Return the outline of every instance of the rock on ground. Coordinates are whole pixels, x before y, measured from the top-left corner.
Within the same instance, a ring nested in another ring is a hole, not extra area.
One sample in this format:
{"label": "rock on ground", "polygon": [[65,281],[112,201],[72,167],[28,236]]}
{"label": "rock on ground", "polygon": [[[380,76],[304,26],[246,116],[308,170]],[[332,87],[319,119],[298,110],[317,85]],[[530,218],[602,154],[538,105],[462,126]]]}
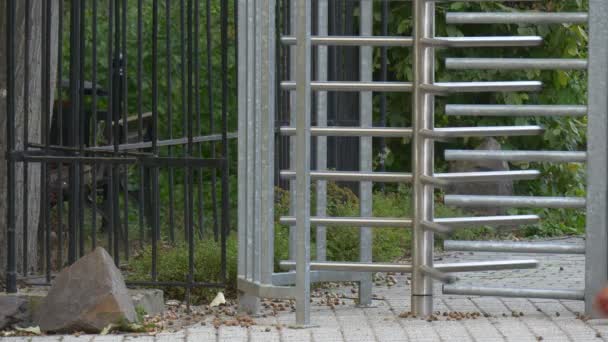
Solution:
{"label": "rock on ground", "polygon": [[[497,195],[508,196],[513,195],[513,182],[508,180],[496,182],[480,182],[460,183],[452,185],[445,192],[451,194],[474,195]],[[476,172],[499,171],[510,171],[509,164],[503,161],[487,160],[489,161],[455,161],[450,163],[449,168],[449,172]],[[498,141],[492,138],[485,138],[481,144],[475,150],[501,150],[502,146]],[[480,208],[467,208],[478,214],[483,215],[500,215],[505,214],[506,210],[499,208],[488,208],[482,207]]]}
{"label": "rock on ground", "polygon": [[125,284],[124,279],[119,269],[115,266],[111,257],[103,248],[99,247],[92,252],[85,256],[69,267],[64,269],[56,278],[36,317],[37,323],[43,331],[64,332],[84,331],[89,332],[98,332],[110,324],[119,324],[136,321],[137,317],[132,301]]}

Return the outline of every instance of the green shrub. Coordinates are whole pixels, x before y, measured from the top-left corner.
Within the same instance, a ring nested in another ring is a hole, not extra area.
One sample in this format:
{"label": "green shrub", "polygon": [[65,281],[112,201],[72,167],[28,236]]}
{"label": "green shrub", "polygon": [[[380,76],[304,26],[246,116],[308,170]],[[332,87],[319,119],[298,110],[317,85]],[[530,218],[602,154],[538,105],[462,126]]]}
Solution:
{"label": "green shrub", "polygon": [[[184,281],[188,280],[189,258],[188,247],[184,244],[178,244],[174,246],[167,244],[159,244],[157,264],[158,281]],[[194,247],[194,281],[203,282],[221,282],[221,251],[219,243],[211,239],[197,240]],[[151,247],[147,246],[136,256],[131,259],[127,267],[126,280],[149,280],[152,267],[152,256]],[[226,252],[227,278],[225,296],[235,297],[236,293],[237,261],[237,240],[235,235],[230,235],[227,240]],[[211,288],[193,288],[191,294],[192,303],[209,303],[220,289]],[[166,298],[179,299],[184,299],[186,294],[185,287],[168,287],[164,289]]]}

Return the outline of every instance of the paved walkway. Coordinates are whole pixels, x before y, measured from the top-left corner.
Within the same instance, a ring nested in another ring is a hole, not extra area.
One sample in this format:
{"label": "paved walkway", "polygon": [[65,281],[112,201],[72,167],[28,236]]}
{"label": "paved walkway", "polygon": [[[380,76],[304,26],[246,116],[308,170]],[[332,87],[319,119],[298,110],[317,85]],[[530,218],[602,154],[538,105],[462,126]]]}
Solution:
{"label": "paved walkway", "polygon": [[[393,279],[379,281],[374,290],[376,296],[375,307],[363,309],[355,307],[352,299],[354,290],[350,287],[331,288],[321,290],[321,298],[316,298],[311,313],[312,321],[319,327],[308,329],[291,329],[286,326],[294,322],[294,312],[281,311],[278,315],[256,318],[256,325],[246,328],[223,325],[216,329],[211,323],[195,326],[182,331],[148,336],[112,335],[100,336],[65,336],[22,338],[4,338],[8,341],[40,341],[44,342],[63,341],[117,342],[122,341],[150,342],[171,341],[265,341],[311,341],[315,342],[346,341],[507,341],[519,342],[536,341],[608,341],[608,320],[586,320],[578,314],[583,311],[583,303],[575,301],[504,299],[489,297],[465,297],[440,295],[440,286],[436,287],[436,309],[438,313],[436,320],[406,317],[409,310],[409,287],[406,275],[393,275],[397,285],[387,286]],[[447,262],[500,259],[535,258],[541,262],[539,269],[459,274],[461,282],[479,285],[539,288],[578,289],[583,288],[584,266],[584,256],[568,255],[502,255],[490,253],[446,253],[438,257]],[[328,296],[340,305],[326,305]],[[568,243],[581,243],[580,239],[567,239]]]}

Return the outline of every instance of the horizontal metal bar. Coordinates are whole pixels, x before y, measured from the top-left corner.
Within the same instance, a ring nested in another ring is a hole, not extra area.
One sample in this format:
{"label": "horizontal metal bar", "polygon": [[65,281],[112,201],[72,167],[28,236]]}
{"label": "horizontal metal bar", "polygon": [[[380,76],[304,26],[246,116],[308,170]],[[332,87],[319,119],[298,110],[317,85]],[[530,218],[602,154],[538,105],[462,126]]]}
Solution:
{"label": "horizontal metal bar", "polygon": [[[459,217],[447,218],[435,218],[433,222],[435,224],[445,226],[451,228],[475,227],[492,226],[516,226],[537,223],[541,218],[536,215],[506,215],[502,216]],[[411,219],[395,218],[345,217],[310,217],[311,225],[335,226],[366,227],[391,227],[404,228],[411,227],[412,223]],[[287,225],[295,225],[295,217],[291,216],[285,216],[280,218],[279,223]]]}
{"label": "horizontal metal bar", "polygon": [[[82,149],[79,147],[67,146],[53,145],[45,146],[44,144],[34,143],[29,142],[26,146],[29,148],[28,153],[37,152],[41,155],[46,155],[47,151],[41,150],[44,149],[53,152],[57,151],[70,152],[81,153],[83,150],[87,155],[94,154],[108,155],[117,156],[113,149],[111,150],[100,150],[95,147],[86,147]],[[136,151],[121,151],[120,155],[123,156],[139,157],[144,156],[153,156],[153,153]],[[37,151],[31,150],[32,148],[37,149],[41,149]],[[19,151],[14,152],[19,154]]]}
{"label": "horizontal metal bar", "polygon": [[139,159],[143,165],[151,166],[166,167],[181,167],[204,168],[222,168],[226,163],[225,159],[211,158],[204,158],[182,157],[147,157]]}
{"label": "horizontal metal bar", "polygon": [[525,70],[529,69],[546,70],[586,70],[588,64],[586,59],[559,59],[555,58],[551,59],[513,58],[446,58],[445,63],[446,68],[456,70],[482,70],[486,69],[503,70]]}
{"label": "horizontal metal bar", "polygon": [[[539,261],[528,259],[523,260],[505,260],[474,262],[444,263],[434,265],[434,269],[443,272],[454,272],[452,273],[500,270],[523,269],[536,268]],[[310,263],[310,269],[314,271],[343,271],[366,272],[399,272],[408,273],[412,271],[412,266],[408,264],[380,263],[348,262],[316,262],[314,261]],[[295,262],[290,260],[283,260],[279,264],[282,269],[295,269]]]}
{"label": "horizontal metal bar", "polygon": [[439,178],[426,175],[420,175],[420,179],[423,184],[436,187],[439,188],[445,188],[449,186],[450,184],[451,183],[447,181]]}
{"label": "horizontal metal bar", "polygon": [[258,297],[263,298],[286,299],[291,299],[295,298],[295,287],[287,286],[278,286],[272,285],[262,284],[245,279],[240,275],[237,280],[237,285],[238,289],[248,294]]}
{"label": "horizontal metal bar", "polygon": [[496,196],[474,195],[445,195],[444,199],[444,203],[449,206],[468,207],[490,207],[513,208],[572,208],[576,209],[585,208],[586,204],[586,199],[582,197],[546,197],[524,196]]}
{"label": "horizontal metal bar", "polygon": [[444,95],[458,93],[481,92],[536,92],[542,90],[542,82],[536,81],[499,81],[497,82],[439,82],[432,84],[424,84],[420,85],[421,89],[428,92],[440,95]]}
{"label": "horizontal metal bar", "polygon": [[443,283],[450,284],[457,282],[459,279],[458,277],[442,272],[432,267],[425,265],[421,265],[420,267],[420,271],[421,271],[430,277]]}
{"label": "horizontal metal bar", "polygon": [[484,161],[491,160],[515,162],[554,162],[577,163],[585,163],[587,156],[586,152],[570,151],[518,151],[496,150],[445,150],[445,161]]}
{"label": "horizontal metal bar", "polygon": [[[137,149],[152,148],[152,141],[145,141],[143,142],[132,143],[122,144],[118,145],[118,150],[120,151]],[[182,145],[186,145],[188,142],[188,138],[182,138],[163,140],[157,140],[157,147],[162,147]],[[214,141],[222,141],[222,134],[210,134],[212,135],[197,136],[193,138],[193,143],[209,142]],[[90,147],[89,149],[92,151],[114,151],[114,145],[106,145],[104,146]],[[232,132],[227,134],[227,139],[233,139],[238,138],[238,132]]]}
{"label": "horizontal metal bar", "polygon": [[450,227],[436,222],[422,221],[420,222],[421,226],[426,230],[432,231],[432,232],[444,235],[449,234],[453,232],[455,228],[454,227]]}
{"label": "horizontal metal bar", "polygon": [[[311,271],[340,271],[363,272],[401,272],[410,273],[412,269],[411,265],[405,264],[381,263],[350,262],[320,262],[312,261],[310,264]],[[289,269],[291,270],[295,269],[295,261],[285,260],[279,264],[282,269]]]}
{"label": "horizontal metal bar", "polygon": [[[310,220],[311,225],[334,226],[368,227],[389,227],[402,228],[411,227],[412,223],[411,219],[396,218],[356,217],[311,217]],[[285,216],[280,218],[279,222],[282,224],[291,225],[295,225],[295,217],[291,216]]]}
{"label": "horizontal metal bar", "polygon": [[539,289],[526,289],[522,288],[518,289],[514,288],[485,287],[461,285],[444,285],[442,290],[443,294],[456,295],[479,296],[511,297],[518,298],[532,298],[549,299],[572,300],[584,300],[584,291],[580,290]]}
{"label": "horizontal metal bar", "polygon": [[522,259],[520,260],[497,260],[487,261],[467,262],[451,263],[435,264],[434,268],[443,272],[452,272],[456,273],[461,272],[472,272],[483,271],[500,270],[523,269],[538,268],[538,261],[533,259]]}
{"label": "horizontal metal bar", "polygon": [[449,24],[567,24],[586,24],[588,20],[588,13],[580,13],[572,12],[552,13],[542,12],[448,12],[446,15],[446,23]]}
{"label": "horizontal metal bar", "polygon": [[[376,82],[348,81],[311,81],[311,89],[314,91],[344,91],[359,92],[363,91],[382,92],[410,92],[412,89],[412,84],[408,82]],[[285,90],[295,91],[296,87],[296,83],[293,81],[283,81],[281,84],[281,88]]]}
{"label": "horizontal metal bar", "polygon": [[570,254],[585,254],[585,246],[580,244],[550,243],[552,242],[524,242],[502,241],[466,241],[444,240],[444,251],[461,251],[484,252],[526,253]]}
{"label": "horizontal metal bar", "polygon": [[444,173],[439,173],[435,174],[435,177],[450,183],[475,182],[483,182],[509,180],[531,180],[536,179],[542,174],[537,170],[518,170],[514,171],[498,171],[476,172],[466,172]]}
{"label": "horizontal metal bar", "polygon": [[[412,46],[414,40],[410,37],[392,36],[311,36],[311,45],[338,46],[370,46],[393,47],[405,47]],[[281,43],[287,45],[296,45],[296,39],[292,36],[283,36],[281,39]]]}
{"label": "horizontal metal bar", "polygon": [[539,36],[489,36],[487,37],[447,37],[425,38],[421,39],[422,43],[428,46],[458,48],[481,47],[531,47],[543,45],[543,38]]}
{"label": "horizontal metal bar", "polygon": [[105,157],[69,156],[64,156],[31,154],[23,152],[24,153],[12,153],[13,160],[17,162],[25,161],[33,163],[45,162],[52,163],[61,163],[68,164],[78,162],[88,164],[96,163],[117,164],[136,164],[139,159],[130,157]]}
{"label": "horizontal metal bar", "polygon": [[[352,127],[311,127],[311,136],[336,136],[363,137],[361,136],[372,137],[399,138],[408,137],[412,135],[412,128],[396,128],[374,127],[370,128]],[[285,126],[280,128],[281,134],[288,136],[295,136],[296,132],[295,127],[287,127]]]}
{"label": "horizontal metal bar", "polygon": [[540,126],[530,125],[532,126],[490,126],[468,127],[458,127],[436,128],[433,130],[422,130],[422,134],[426,137],[431,138],[449,138],[472,137],[508,136],[518,136],[539,135],[544,133],[544,129]]}
{"label": "horizontal metal bar", "polygon": [[[348,181],[357,182],[362,181],[385,182],[391,182],[398,183],[411,182],[412,176],[410,173],[379,172],[369,172],[347,171],[311,171],[310,176],[312,181],[320,180],[335,181]],[[285,170],[280,171],[280,177],[284,179],[295,179],[296,176],[295,171]]]}
{"label": "horizontal metal bar", "polygon": [[445,107],[445,115],[472,116],[585,116],[588,110],[586,106],[574,105],[483,105],[461,104],[450,104]]}
{"label": "horizontal metal bar", "polygon": [[[536,170],[518,170],[516,171],[500,171],[478,172],[440,173],[435,174],[434,177],[441,181],[446,181],[447,183],[470,182],[482,182],[506,180],[531,180],[540,177],[540,172]],[[413,177],[410,173],[371,172],[344,171],[310,171],[311,180],[348,181],[362,181],[385,182],[410,182]],[[295,179],[295,171],[283,170],[280,173],[281,178],[288,179]]]}
{"label": "horizontal metal bar", "polygon": [[169,281],[126,281],[126,286],[148,286],[171,287],[198,288],[204,288],[202,287],[211,288],[225,288],[226,284],[222,283],[204,282],[191,282]]}
{"label": "horizontal metal bar", "polygon": [[[312,283],[319,282],[355,282],[363,280],[369,277],[368,273],[361,272],[339,271],[310,271],[310,280]],[[296,273],[294,272],[280,272],[272,274],[272,282],[274,286],[289,285],[294,285]]]}
{"label": "horizontal metal bar", "polygon": [[434,218],[434,222],[451,227],[472,227],[495,226],[516,226],[530,224],[534,224],[540,221],[540,217],[536,215],[505,215],[503,216],[488,216],[468,217]]}

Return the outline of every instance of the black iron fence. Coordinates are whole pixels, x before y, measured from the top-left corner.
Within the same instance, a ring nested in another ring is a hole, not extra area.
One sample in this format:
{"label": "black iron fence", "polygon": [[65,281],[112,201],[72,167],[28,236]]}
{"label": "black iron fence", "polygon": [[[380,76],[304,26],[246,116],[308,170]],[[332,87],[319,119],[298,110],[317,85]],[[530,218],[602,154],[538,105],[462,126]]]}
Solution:
{"label": "black iron fence", "polygon": [[[55,273],[98,246],[106,248],[119,266],[133,256],[135,250],[150,249],[152,258],[149,279],[128,279],[131,285],[181,286],[186,288],[223,286],[226,276],[226,242],[229,231],[229,139],[237,136],[228,130],[234,126],[236,69],[235,54],[234,5],[226,0],[100,0],[80,1],[47,0],[8,0],[3,16],[6,42],[6,131],[5,149],[6,153],[6,234],[1,236],[5,250],[7,292],[16,292],[18,282],[49,285]],[[165,243],[183,245],[188,251],[188,271],[182,281],[162,281],[157,268],[160,248]],[[215,280],[195,279],[195,244],[200,239],[214,239],[221,247],[221,271]]]}

